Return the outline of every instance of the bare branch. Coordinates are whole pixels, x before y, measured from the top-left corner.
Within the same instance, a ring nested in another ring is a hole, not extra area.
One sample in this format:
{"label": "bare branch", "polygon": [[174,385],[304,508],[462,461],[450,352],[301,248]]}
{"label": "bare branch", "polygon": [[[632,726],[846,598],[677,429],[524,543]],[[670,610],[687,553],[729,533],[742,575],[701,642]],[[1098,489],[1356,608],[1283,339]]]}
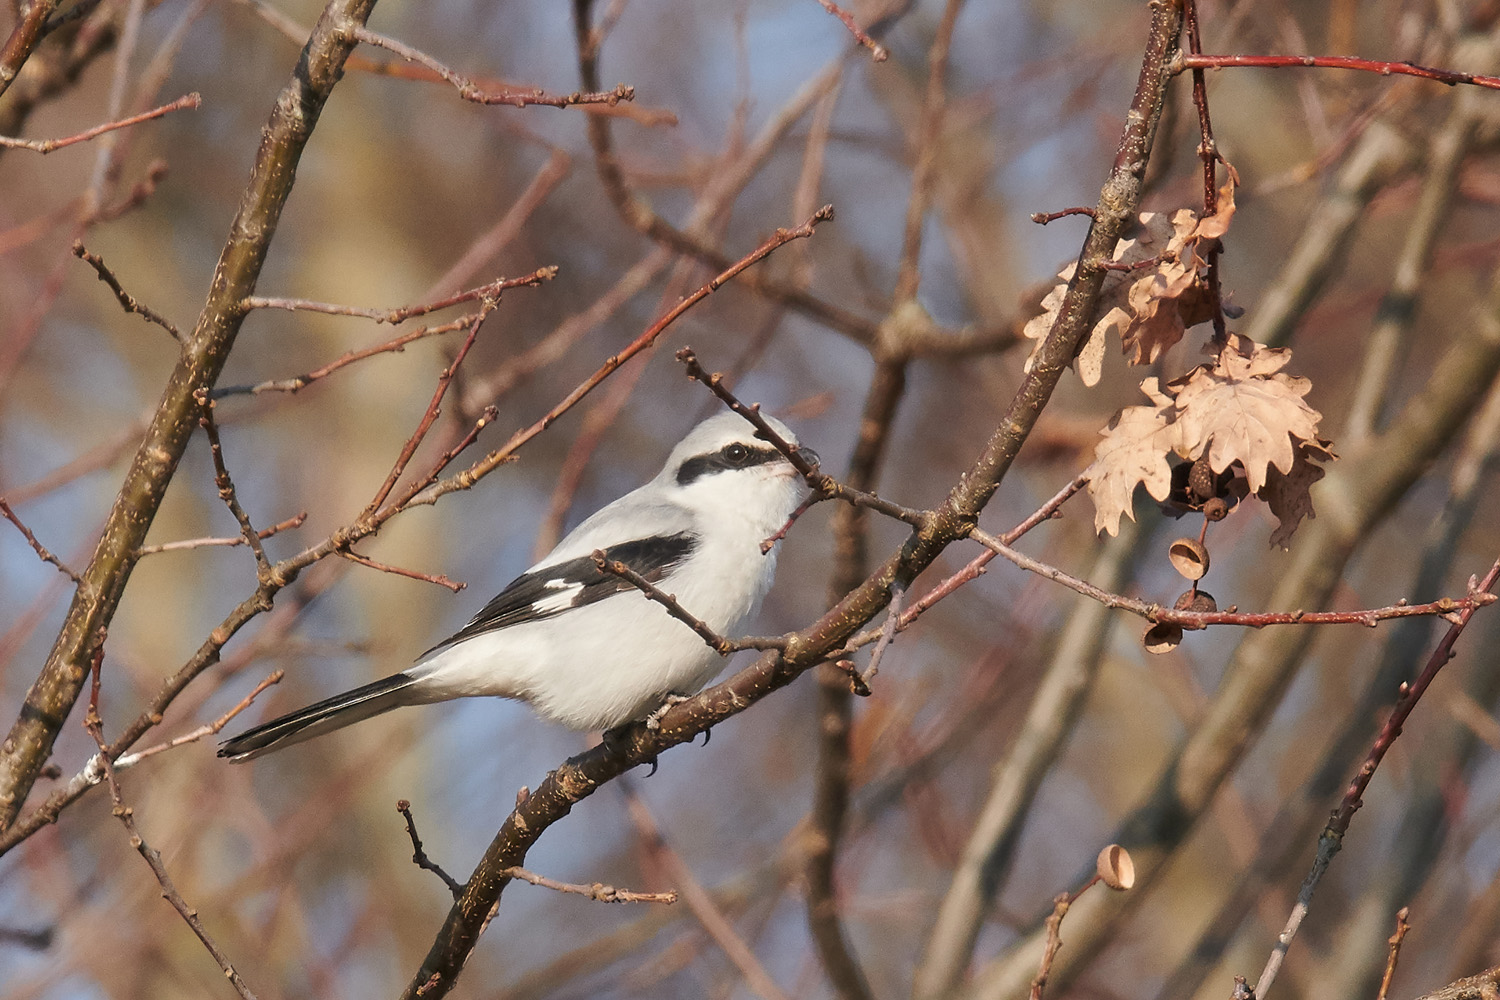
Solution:
{"label": "bare branch", "polygon": [[175,886],[164,866],[159,852],[149,846],[141,836],[134,822],[132,809],[126,805],[102,733],[102,723],[98,711],[101,669],[104,652],[102,635],[94,645],[92,669],[92,689],[83,724],[99,748],[105,778],[110,789],[114,814],[126,829],[131,844],[147,863],[161,888],[163,897],[172,905],[222,970],[225,977],[243,1000],[257,1000],[255,995],[224,953],[208,933],[196,910],[188,905]]}
{"label": "bare branch", "polygon": [[874,62],[882,62],[888,59],[889,53],[886,49],[867,34],[856,22],[852,14],[830,0],[818,0],[825,10],[840,20],[853,36],[857,43],[869,49]]}
{"label": "bare branch", "polygon": [[153,310],[141,304],[123,288],[113,273],[105,264],[101,257],[89,252],[81,241],[75,241],[72,247],[72,253],[92,266],[95,270],[99,279],[108,285],[121,305],[127,312],[139,314],[148,321],[159,325],[180,343],[183,339],[176,326]]}
{"label": "bare branch", "polygon": [[1488,76],[1422,66],[1407,62],[1389,62],[1349,56],[1241,55],[1180,54],[1170,68],[1174,74],[1190,70],[1237,68],[1329,68],[1353,70],[1375,73],[1382,76],[1403,75],[1432,80],[1451,86],[1465,84],[1491,89],[1500,89],[1500,77]]}
{"label": "bare branch", "polygon": [[540,875],[518,866],[513,866],[503,873],[509,877],[521,880],[537,886],[568,894],[580,895],[596,901],[616,903],[657,903],[669,905],[676,903],[679,897],[676,891],[658,892],[642,892],[622,889],[596,882],[587,885],[564,883]]}
{"label": "bare branch", "polygon": [[25,149],[45,155],[58,149],[90,140],[108,132],[127,127],[160,117],[172,112],[189,108],[196,109],[202,105],[201,96],[196,93],[191,93],[169,103],[139,114],[115,121],[106,123],[65,138],[40,140],[24,139],[0,136],[0,147]]}
{"label": "bare branch", "polygon": [[443,881],[455,899],[463,893],[463,885],[450,876],[442,867],[431,861],[426,854],[421,840],[418,835],[409,802],[403,798],[396,803],[396,809],[404,818],[407,831],[414,851],[412,860],[419,868],[433,872]]}
{"label": "bare branch", "polygon": [[436,584],[456,593],[466,588],[467,583],[454,581],[442,574],[429,574],[380,562],[349,550],[339,551],[340,556],[358,564],[378,571]]}
{"label": "bare branch", "polygon": [[19,519],[5,499],[0,498],[0,513],[19,530],[36,553],[43,561],[52,565],[76,584],[81,584],[82,581],[78,574],[61,561],[57,556],[40,543],[31,530]]}
{"label": "bare branch", "polygon": [[408,45],[360,26],[355,29],[355,37],[361,42],[386,49],[407,60],[421,64],[454,86],[464,100],[479,104],[492,105],[502,104],[517,107],[540,105],[562,108],[586,104],[615,105],[622,101],[634,101],[634,87],[621,84],[609,91],[584,93],[576,92],[564,95],[549,94],[538,88],[525,90],[485,91],[469,79],[455,72],[433,58]]}
{"label": "bare branch", "polygon": [[969,534],[972,539],[1024,569],[1049,579],[1109,607],[1128,611],[1154,623],[1174,624],[1185,629],[1199,629],[1214,625],[1234,625],[1255,628],[1277,625],[1306,625],[1357,624],[1372,627],[1385,620],[1422,616],[1450,617],[1456,614],[1466,614],[1500,599],[1482,589],[1458,598],[1443,598],[1422,604],[1397,603],[1386,607],[1343,612],[1310,612],[1299,610],[1288,612],[1240,612],[1232,608],[1224,611],[1193,611],[1176,609],[1105,591],[1044,562],[1019,552],[983,530],[976,528]]}

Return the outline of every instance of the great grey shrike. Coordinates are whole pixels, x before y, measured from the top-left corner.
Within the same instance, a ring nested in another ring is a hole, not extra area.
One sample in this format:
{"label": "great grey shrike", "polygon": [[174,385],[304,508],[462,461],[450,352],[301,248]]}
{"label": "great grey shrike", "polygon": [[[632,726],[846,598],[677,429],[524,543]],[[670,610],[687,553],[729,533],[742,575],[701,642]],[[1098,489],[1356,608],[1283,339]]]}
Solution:
{"label": "great grey shrike", "polygon": [[[403,706],[479,695],[522,700],[543,716],[578,730],[609,729],[647,716],[671,696],[695,693],[721,670],[722,657],[687,626],[626,581],[599,568],[592,553],[623,562],[720,635],[731,636],[757,610],[773,579],[777,550],[762,553],[762,543],[780,530],[809,491],[795,467],[741,416],[726,412],[700,423],[671,452],[663,469],[649,482],[600,509],[567,535],[549,554],[508,585],[461,630],[426,652],[410,668],[253,728],[222,743],[218,755],[241,762]],[[767,424],[795,448],[796,438],[781,422],[766,416]],[[816,455],[804,448],[802,454],[815,463]]]}

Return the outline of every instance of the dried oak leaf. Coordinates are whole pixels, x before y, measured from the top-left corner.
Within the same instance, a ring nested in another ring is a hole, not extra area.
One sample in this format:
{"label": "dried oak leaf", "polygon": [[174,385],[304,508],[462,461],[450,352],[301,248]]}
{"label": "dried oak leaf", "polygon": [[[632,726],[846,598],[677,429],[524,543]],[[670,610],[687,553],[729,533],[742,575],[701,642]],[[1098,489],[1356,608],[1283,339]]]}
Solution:
{"label": "dried oak leaf", "polygon": [[1214,365],[1201,365],[1167,386],[1174,391],[1178,433],[1177,449],[1184,457],[1195,458],[1206,453],[1213,471],[1220,474],[1237,461],[1244,468],[1251,493],[1259,493],[1265,484],[1269,467],[1290,474],[1296,455],[1294,441],[1315,441],[1321,415],[1302,400],[1311,387],[1309,380],[1280,372],[1290,359],[1290,349],[1265,347],[1233,335]]}
{"label": "dried oak leaf", "polygon": [[[1196,252],[1200,239],[1218,239],[1226,233],[1235,210],[1234,191],[1239,176],[1230,168],[1230,178],[1220,190],[1216,214],[1204,219],[1186,208],[1170,214],[1141,212],[1135,236],[1118,242],[1112,260],[1123,265],[1149,264],[1142,270],[1111,270],[1105,277],[1097,307],[1098,317],[1074,365],[1084,384],[1091,387],[1099,381],[1107,336],[1112,329],[1120,336],[1123,351],[1132,364],[1153,363],[1167,350],[1180,341],[1189,327],[1214,319],[1215,303],[1205,278],[1206,261]],[[1076,267],[1076,261],[1059,272],[1060,281],[1041,302],[1043,312],[1024,325],[1023,335],[1036,342],[1024,366],[1029,373],[1043,341],[1052,328]]]}
{"label": "dried oak leaf", "polygon": [[1197,235],[1203,238],[1216,239],[1221,238],[1227,232],[1236,209],[1235,200],[1235,191],[1240,182],[1239,175],[1233,166],[1226,161],[1227,175],[1225,184],[1218,189],[1217,205],[1215,214],[1202,220],[1197,227]]}
{"label": "dried oak leaf", "polygon": [[1231,334],[1213,363],[1200,366],[1163,387],[1152,377],[1141,384],[1152,405],[1125,407],[1105,431],[1086,474],[1096,509],[1096,530],[1117,534],[1121,515],[1133,513],[1131,500],[1136,485],[1141,484],[1160,502],[1171,493],[1173,455],[1195,462],[1205,456],[1214,474],[1225,474],[1233,466],[1243,471],[1245,487],[1270,505],[1279,522],[1271,543],[1284,547],[1302,519],[1313,516],[1309,490],[1324,474],[1319,462],[1336,459],[1329,442],[1317,436],[1320,414],[1303,401],[1311,383],[1281,371],[1290,359],[1290,350],[1269,348]]}
{"label": "dried oak leaf", "polygon": [[[1108,332],[1114,329],[1123,339],[1130,327],[1139,321],[1129,301],[1132,290],[1141,280],[1135,272],[1112,270],[1105,276],[1097,306],[1099,316],[1077,357],[1075,367],[1084,384],[1091,387],[1099,382]],[[1158,213],[1142,213],[1135,237],[1118,241],[1112,260],[1127,265],[1165,256],[1178,233],[1171,220]],[[1023,368],[1029,372],[1046,337],[1053,327],[1068,287],[1076,271],[1076,262],[1068,264],[1059,274],[1060,283],[1054,286],[1041,302],[1042,312],[1023,327],[1022,335],[1036,342]],[[1185,213],[1194,219],[1187,229],[1197,224],[1192,212]]]}
{"label": "dried oak leaf", "polygon": [[1095,458],[1084,474],[1088,477],[1088,490],[1096,508],[1095,529],[1117,536],[1121,516],[1128,513],[1134,521],[1132,498],[1136,486],[1143,483],[1153,498],[1164,501],[1171,490],[1172,477],[1169,456],[1175,447],[1174,399],[1159,390],[1157,378],[1144,379],[1141,388],[1154,405],[1124,407],[1102,433],[1103,438],[1096,447]]}
{"label": "dried oak leaf", "polygon": [[1284,549],[1289,547],[1289,540],[1303,518],[1315,517],[1309,489],[1324,476],[1325,470],[1313,460],[1324,461],[1336,459],[1330,441],[1319,439],[1315,441],[1299,443],[1291,471],[1284,473],[1273,467],[1269,469],[1265,486],[1258,495],[1266,502],[1279,523],[1270,540],[1270,544]]}

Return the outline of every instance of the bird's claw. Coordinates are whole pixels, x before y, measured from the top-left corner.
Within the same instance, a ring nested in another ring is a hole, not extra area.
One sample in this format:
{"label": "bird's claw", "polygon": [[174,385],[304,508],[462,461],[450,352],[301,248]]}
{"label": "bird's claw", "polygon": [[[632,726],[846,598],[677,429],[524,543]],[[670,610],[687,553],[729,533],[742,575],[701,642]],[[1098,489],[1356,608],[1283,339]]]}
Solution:
{"label": "bird's claw", "polygon": [[664,698],[662,704],[645,718],[644,723],[647,729],[654,731],[660,730],[662,717],[673,707],[689,700],[689,696],[669,692]]}

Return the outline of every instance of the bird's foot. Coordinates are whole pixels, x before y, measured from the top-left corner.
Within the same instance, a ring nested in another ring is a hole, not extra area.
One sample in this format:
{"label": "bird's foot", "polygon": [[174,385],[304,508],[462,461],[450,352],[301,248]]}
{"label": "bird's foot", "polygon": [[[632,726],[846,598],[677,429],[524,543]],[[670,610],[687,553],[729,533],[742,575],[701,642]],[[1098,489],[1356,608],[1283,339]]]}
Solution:
{"label": "bird's foot", "polygon": [[646,728],[653,731],[660,730],[662,717],[673,707],[689,700],[690,697],[673,692],[665,696],[661,705],[647,716],[644,721]]}

